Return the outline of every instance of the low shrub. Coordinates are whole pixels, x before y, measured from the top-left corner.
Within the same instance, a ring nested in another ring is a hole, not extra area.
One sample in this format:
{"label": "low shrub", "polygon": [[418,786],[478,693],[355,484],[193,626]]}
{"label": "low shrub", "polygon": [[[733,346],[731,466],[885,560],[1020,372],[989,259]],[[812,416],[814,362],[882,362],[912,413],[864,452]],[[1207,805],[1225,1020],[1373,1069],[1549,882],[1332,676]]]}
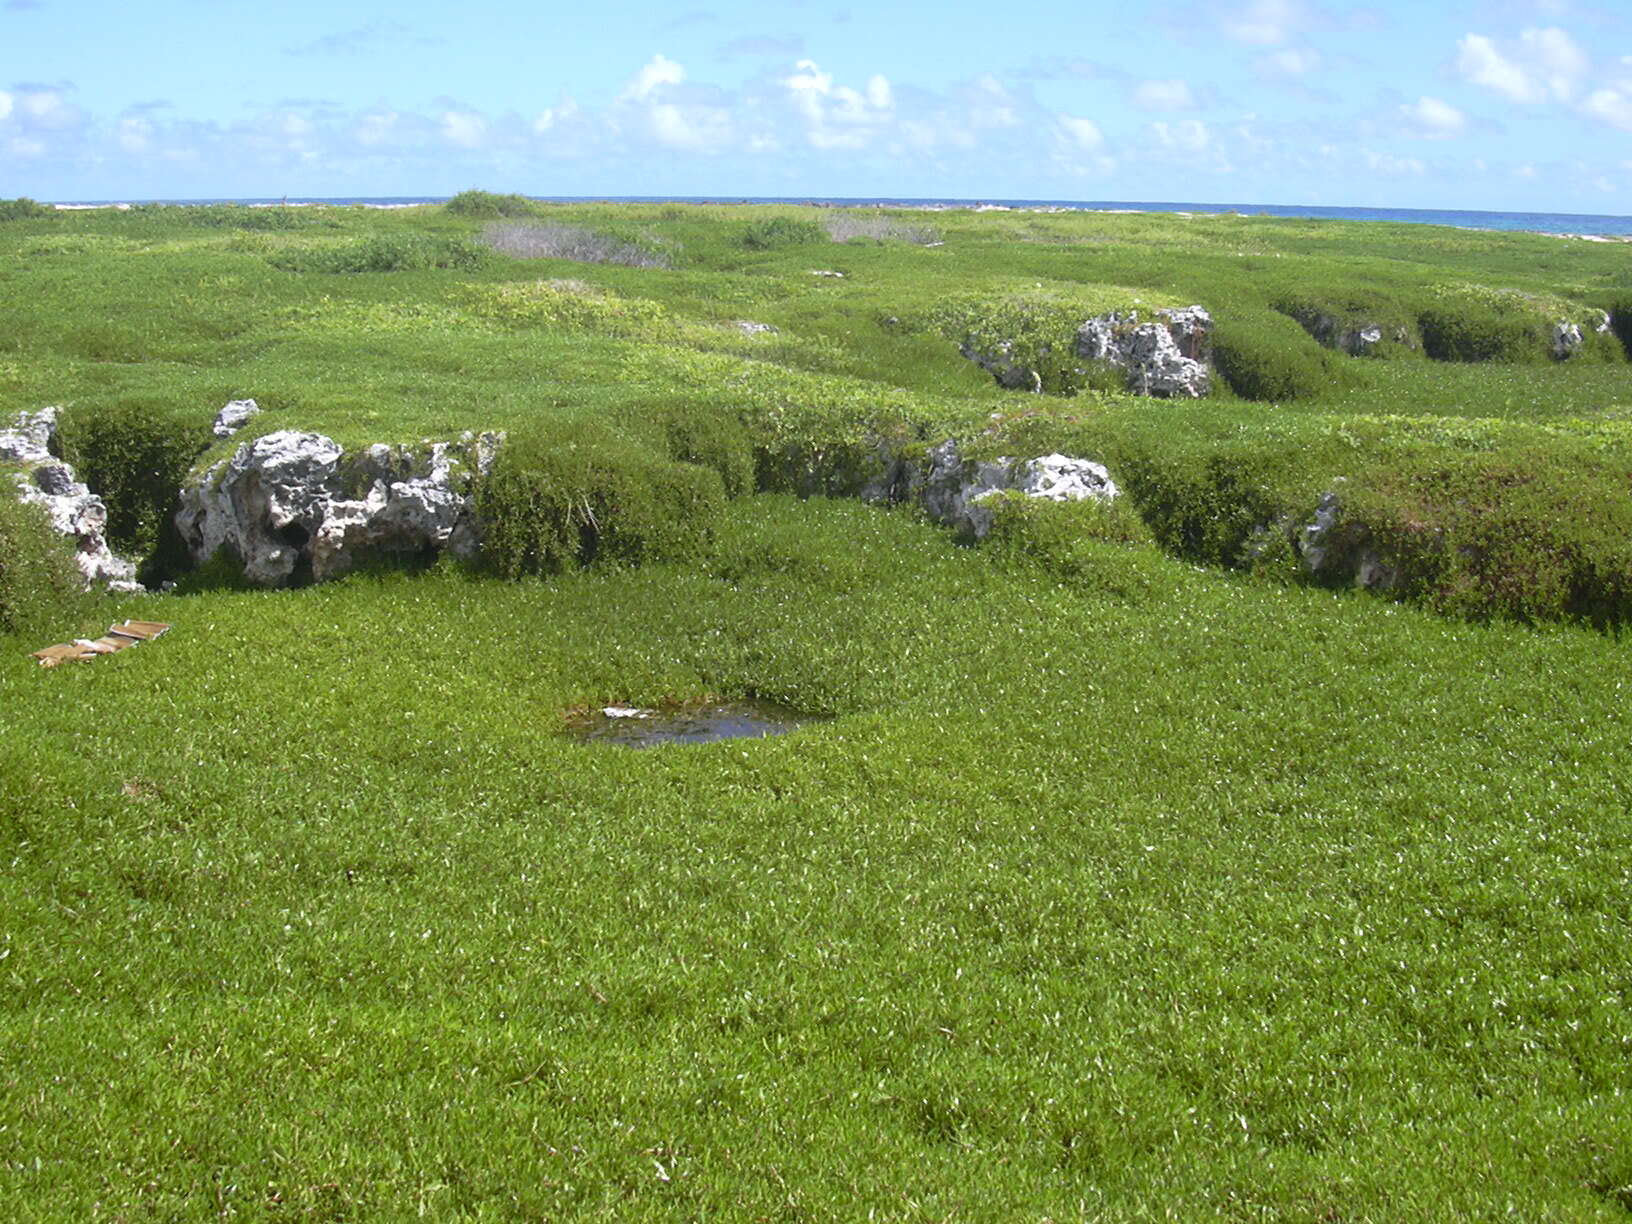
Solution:
{"label": "low shrub", "polygon": [[621,406],[614,416],[620,426],[651,437],[670,459],[711,469],[719,474],[725,496],[733,499],[754,493],[756,485],[756,459],[748,428],[739,409],[724,402],[665,399],[658,401],[638,399]]}
{"label": "low shrub", "polygon": [[665,459],[602,426],[582,423],[575,428],[512,432],[490,471],[476,486],[476,502],[485,529],[484,556],[505,577],[557,573],[593,562],[629,564],[663,560],[694,560],[704,555],[726,495],[720,474],[711,468]]}
{"label": "low shrub", "polygon": [[37,219],[54,216],[57,210],[26,197],[0,200],[0,222]]}
{"label": "low shrub", "polygon": [[1228,386],[1243,399],[1270,402],[1309,398],[1346,384],[1346,373],[1333,353],[1317,344],[1294,319],[1267,311],[1219,319],[1214,327],[1213,348],[1214,364]]}
{"label": "low shrub", "polygon": [[282,270],[305,273],[353,274],[358,273],[411,271],[433,269],[470,269],[479,265],[485,253],[479,245],[459,238],[445,238],[419,234],[377,234],[337,245],[288,249],[269,256],[269,262]]}
{"label": "low shrub", "polygon": [[43,507],[18,502],[11,488],[0,488],[0,633],[65,633],[84,613],[89,597],[84,593],[83,579],[74,561],[74,542],[54,531]]}
{"label": "low shrub", "polygon": [[182,484],[193,462],[213,440],[203,413],[178,409],[173,401],[148,398],[127,398],[80,405],[64,414],[59,428],[64,458],[75,467],[77,477],[103,498],[108,510],[106,536],[115,551],[142,559],[144,581],[156,572],[167,576],[185,565],[186,553],[172,522]]}
{"label": "low shrub", "polygon": [[521,194],[499,194],[477,189],[468,189],[457,194],[448,200],[444,206],[446,212],[459,216],[490,219],[508,217],[520,217],[532,215],[534,211],[533,203]]}
{"label": "low shrub", "polygon": [[828,241],[828,231],[815,221],[783,217],[774,217],[749,223],[739,237],[740,244],[750,250],[764,251]]}
{"label": "low shrub", "polygon": [[260,232],[281,232],[337,223],[310,209],[279,206],[149,204],[136,206],[119,214],[122,223],[149,221],[177,222],[193,227],[209,229],[230,229]]}
{"label": "low shrub", "polygon": [[1006,491],[987,500],[994,518],[983,547],[1000,564],[1038,569],[1075,590],[1135,602],[1152,594],[1163,575],[1171,572],[1171,565],[1154,545],[1152,533],[1125,497],[1106,502],[1093,500],[1059,503]]}
{"label": "low shrub", "polygon": [[515,325],[580,329],[609,335],[653,338],[672,330],[672,323],[664,306],[650,299],[625,297],[581,282],[556,280],[520,283],[462,285],[460,296],[477,314],[497,322]]}
{"label": "low shrub", "polygon": [[1632,504],[1615,492],[1624,486],[1624,471],[1576,447],[1508,446],[1490,452],[1426,457],[1417,463],[1376,469],[1355,480],[1343,495],[1343,520],[1365,531],[1368,546],[1399,570],[1398,594],[1421,600],[1439,612],[1481,620],[1495,616],[1527,621],[1577,619],[1603,625],[1623,623],[1632,611]]}
{"label": "low shrub", "polygon": [[1478,300],[1443,300],[1424,308],[1417,317],[1426,355],[1440,361],[1524,363],[1542,361],[1548,355],[1550,339],[1546,322],[1537,316],[1501,309]]}
{"label": "low shrub", "polygon": [[488,248],[502,255],[520,259],[553,258],[578,262],[650,268],[668,268],[672,263],[667,253],[651,245],[611,235],[580,226],[556,222],[493,223],[483,230],[480,241]]}

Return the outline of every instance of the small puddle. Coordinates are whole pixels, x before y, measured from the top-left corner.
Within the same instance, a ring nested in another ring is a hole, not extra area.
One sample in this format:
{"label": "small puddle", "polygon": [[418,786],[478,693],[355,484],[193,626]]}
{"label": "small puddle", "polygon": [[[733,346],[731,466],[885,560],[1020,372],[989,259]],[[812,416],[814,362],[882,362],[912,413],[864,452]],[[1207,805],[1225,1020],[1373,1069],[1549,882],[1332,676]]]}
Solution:
{"label": "small puddle", "polygon": [[736,738],[762,738],[786,733],[823,719],[765,701],[748,700],[657,708],[610,706],[572,716],[568,721],[568,732],[583,742],[615,744],[633,748],[645,748],[667,743],[696,744]]}

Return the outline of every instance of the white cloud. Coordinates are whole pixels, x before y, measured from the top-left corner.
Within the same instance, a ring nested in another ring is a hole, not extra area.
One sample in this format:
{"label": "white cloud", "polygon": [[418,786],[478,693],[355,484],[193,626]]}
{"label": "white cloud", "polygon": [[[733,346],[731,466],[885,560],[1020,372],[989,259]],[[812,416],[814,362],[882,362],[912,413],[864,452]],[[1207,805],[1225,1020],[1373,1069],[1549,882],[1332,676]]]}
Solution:
{"label": "white cloud", "polygon": [[1412,134],[1428,139],[1448,139],[1464,133],[1467,125],[1467,118],[1460,110],[1437,98],[1423,96],[1415,104],[1399,106],[1398,112]]}
{"label": "white cloud", "polygon": [[965,93],[969,119],[975,126],[982,128],[1005,128],[1019,126],[1021,122],[1016,102],[1004,86],[994,77],[988,74],[977,79]]}
{"label": "white cloud", "polygon": [[485,141],[488,126],[487,121],[482,115],[473,112],[449,110],[441,116],[441,131],[444,138],[450,143],[462,148],[473,149],[481,146]]}
{"label": "white cloud", "polygon": [[580,108],[574,99],[567,97],[555,106],[546,108],[534,120],[533,127],[536,132],[544,133],[559,124],[577,116]]}
{"label": "white cloud", "polygon": [[128,153],[138,154],[148,151],[153,131],[152,124],[145,118],[128,116],[121,119],[117,126],[117,140],[121,148]]}
{"label": "white cloud", "polygon": [[393,111],[367,113],[360,120],[355,131],[355,136],[359,143],[369,146],[375,146],[386,143],[392,136],[398,124],[399,116]]}
{"label": "white cloud", "polygon": [[5,120],[10,114],[13,108],[13,101],[11,95],[4,91],[0,91],[0,121]]}
{"label": "white cloud", "polygon": [[1146,80],[1136,88],[1133,101],[1143,109],[1154,111],[1178,111],[1195,109],[1196,101],[1187,82],[1182,79],[1165,80]]}
{"label": "white cloud", "polygon": [[84,116],[58,90],[45,88],[34,89],[24,88],[9,95],[11,104],[7,109],[24,125],[36,129],[56,131],[72,128],[82,122]]}
{"label": "white cloud", "polygon": [[1587,97],[1582,105],[1583,112],[1589,116],[1607,123],[1624,131],[1632,132],[1632,87],[1624,86],[1620,88],[1604,88],[1596,90]]}
{"label": "white cloud", "polygon": [[894,119],[894,90],[887,78],[876,74],[870,77],[862,91],[835,84],[832,74],[825,72],[811,59],[797,61],[793,73],[781,82],[795,112],[804,123],[806,140],[814,147],[822,149],[859,149],[867,147],[878,133]]}
{"label": "white cloud", "polygon": [[1083,151],[1096,151],[1104,145],[1104,136],[1098,125],[1088,118],[1068,115],[1063,113],[1056,116],[1057,131],[1067,145]]}
{"label": "white cloud", "polygon": [[1470,33],[1459,41],[1456,69],[1466,81],[1498,93],[1517,103],[1535,104],[1551,100],[1568,101],[1575,96],[1591,67],[1588,57],[1564,30],[1553,27],[1523,30],[1517,43],[1502,49],[1489,37]]}
{"label": "white cloud", "polygon": [[1225,33],[1233,40],[1250,45],[1273,46],[1288,41],[1306,21],[1304,6],[1297,0],[1253,0],[1244,7],[1224,16],[1222,24]]}
{"label": "white cloud", "polygon": [[1368,150],[1362,155],[1367,168],[1374,172],[1392,176],[1419,176],[1425,174],[1426,166],[1421,160],[1413,158],[1403,158],[1390,154]]}
{"label": "white cloud", "polygon": [[1265,76],[1286,79],[1300,79],[1314,73],[1321,67],[1323,60],[1319,52],[1311,48],[1284,48],[1259,58],[1257,62],[1258,71]]}
{"label": "white cloud", "polygon": [[695,152],[717,152],[726,147],[732,139],[731,115],[725,108],[709,106],[682,106],[671,103],[661,103],[652,107],[650,114],[653,135],[661,144],[674,149]]}
{"label": "white cloud", "polygon": [[659,53],[640,69],[630,81],[620,95],[620,101],[642,101],[648,99],[659,87],[679,85],[685,81],[685,71],[682,66]]}
{"label": "white cloud", "polygon": [[1164,147],[1195,153],[1206,149],[1211,139],[1211,134],[1206,124],[1198,120],[1188,120],[1177,123],[1157,122],[1151,124],[1151,129],[1157,140]]}

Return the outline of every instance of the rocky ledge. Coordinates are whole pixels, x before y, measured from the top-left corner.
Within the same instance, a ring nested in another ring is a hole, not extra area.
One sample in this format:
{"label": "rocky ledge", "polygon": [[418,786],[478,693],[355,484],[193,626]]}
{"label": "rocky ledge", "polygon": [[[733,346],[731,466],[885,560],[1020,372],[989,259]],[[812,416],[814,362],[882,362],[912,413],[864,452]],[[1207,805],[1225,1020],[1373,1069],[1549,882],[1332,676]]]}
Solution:
{"label": "rocky ledge", "polygon": [[0,464],[16,467],[11,476],[21,502],[43,506],[55,531],[76,541],[76,562],[88,590],[99,586],[115,594],[143,593],[146,589],[136,581],[136,565],[112,553],[105,538],[107,511],[102,499],[76,480],[73,468],[52,453],[56,438],[58,408],[48,407],[33,413],[21,413],[10,430],[0,430]]}
{"label": "rocky ledge", "polygon": [[[1209,393],[1211,382],[1211,340],[1214,320],[1206,309],[1198,305],[1180,309],[1157,309],[1154,320],[1141,323],[1138,311],[1114,312],[1090,318],[1077,329],[1073,347],[1076,358],[1121,371],[1129,393],[1160,398],[1201,398]],[[968,339],[959,348],[963,356],[978,363],[1005,389],[1039,393],[1044,389],[1042,374],[1017,355],[1015,342],[1006,340],[985,348]]]}
{"label": "rocky ledge", "polygon": [[202,563],[227,547],[242,561],[245,579],[259,586],[283,586],[338,577],[366,560],[425,556],[445,550],[467,558],[479,549],[481,536],[472,505],[472,479],[487,470],[503,435],[466,433],[456,442],[424,442],[421,449],[377,444],[348,455],[338,443],[321,434],[284,430],[241,444],[230,458],[217,462],[183,489],[176,522],[195,563]]}

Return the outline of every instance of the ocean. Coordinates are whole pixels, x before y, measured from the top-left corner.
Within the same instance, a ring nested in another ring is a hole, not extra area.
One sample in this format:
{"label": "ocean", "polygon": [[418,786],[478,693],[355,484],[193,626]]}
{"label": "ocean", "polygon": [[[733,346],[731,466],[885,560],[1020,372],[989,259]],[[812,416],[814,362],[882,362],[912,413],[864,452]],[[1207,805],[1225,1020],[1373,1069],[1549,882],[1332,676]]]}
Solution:
{"label": "ocean", "polygon": [[[731,204],[795,204],[834,207],[890,207],[924,209],[986,209],[1235,214],[1295,218],[1393,222],[1473,229],[1632,238],[1632,217],[1592,214],[1403,209],[1216,203],[1034,200],[972,200],[911,198],[666,196],[571,197],[538,196],[540,202],[567,203],[605,202]],[[59,207],[76,208],[110,206],[125,203],[360,206],[385,208],[442,203],[448,197],[290,197],[246,199],[199,199],[59,202]]]}

